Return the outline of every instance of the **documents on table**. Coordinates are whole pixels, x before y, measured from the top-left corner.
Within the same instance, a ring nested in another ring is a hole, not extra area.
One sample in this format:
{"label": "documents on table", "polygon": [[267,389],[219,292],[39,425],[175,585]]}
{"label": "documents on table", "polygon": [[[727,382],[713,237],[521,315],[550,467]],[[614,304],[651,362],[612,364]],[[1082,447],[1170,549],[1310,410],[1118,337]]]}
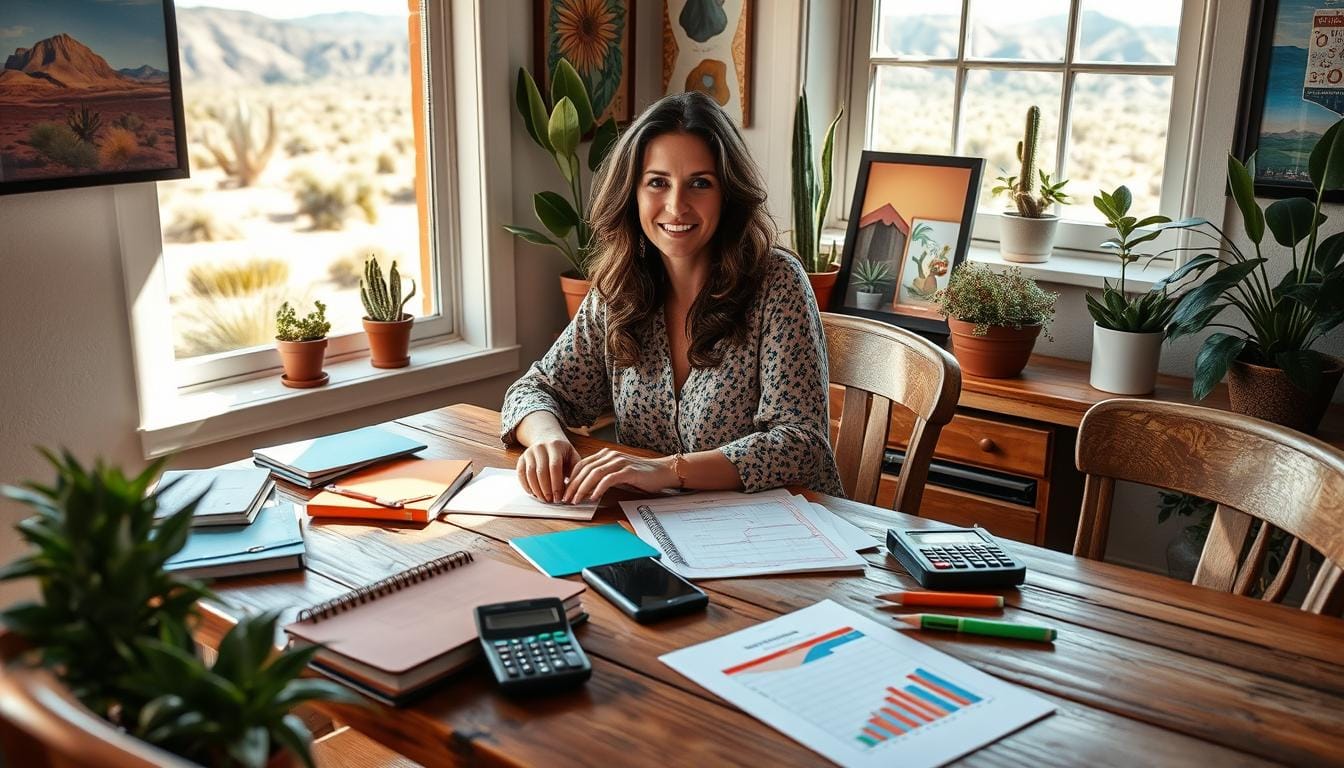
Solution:
{"label": "documents on table", "polygon": [[784,489],[748,494],[731,492],[699,494],[620,502],[637,535],[663,552],[662,562],[686,578],[716,578],[816,571],[862,570],[866,562],[836,532],[832,521]]}
{"label": "documents on table", "polygon": [[453,513],[563,519],[589,521],[595,515],[598,505],[597,501],[581,504],[554,504],[543,502],[529,495],[522,487],[514,469],[489,468],[484,469],[443,507],[442,514]]}
{"label": "documents on table", "polygon": [[881,542],[870,535],[858,526],[840,517],[822,505],[814,502],[809,502],[803,497],[795,495],[794,497],[800,503],[807,502],[821,516],[824,521],[828,521],[835,530],[838,539],[856,551],[879,548]]}
{"label": "documents on table", "polygon": [[663,655],[660,660],[695,682],[816,752],[843,766],[869,767],[899,765],[909,768],[940,765],[986,745],[1054,711],[1053,703],[981,672],[964,663],[826,599],[807,608],[710,641]]}

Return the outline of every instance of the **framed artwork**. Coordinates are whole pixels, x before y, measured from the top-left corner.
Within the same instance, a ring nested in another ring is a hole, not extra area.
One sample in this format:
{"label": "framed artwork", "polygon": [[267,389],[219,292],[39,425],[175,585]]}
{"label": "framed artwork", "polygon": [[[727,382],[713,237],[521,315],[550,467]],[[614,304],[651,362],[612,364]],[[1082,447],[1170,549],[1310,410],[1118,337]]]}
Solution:
{"label": "framed artwork", "polygon": [[174,14],[172,0],[146,0],[136,3],[109,3],[96,0],[45,0],[41,3],[10,4],[0,31],[9,53],[0,74],[0,194],[180,178],[188,176],[188,167]]}
{"label": "framed artwork", "polygon": [[663,90],[665,95],[695,90],[704,92],[720,104],[741,128],[749,127],[751,123],[753,0],[666,0],[663,5]]}
{"label": "framed artwork", "polygon": [[[966,258],[984,163],[982,158],[863,151],[846,234],[841,268],[829,310],[874,318],[932,336],[946,336],[949,328],[932,301],[935,292],[946,286],[951,270]],[[888,278],[879,299],[860,295],[856,275],[877,265],[885,265]]]}
{"label": "framed artwork", "polygon": [[[1235,154],[1243,159],[1255,152],[1255,189],[1257,196],[1282,197],[1312,194],[1307,165],[1311,149],[1323,133],[1344,114],[1344,3],[1339,0],[1261,0],[1252,4],[1241,95]],[[1324,200],[1344,203],[1344,191],[1326,191]]]}
{"label": "framed artwork", "polygon": [[599,123],[611,116],[619,123],[626,123],[633,117],[634,99],[635,9],[633,0],[535,0],[534,19],[536,46],[534,77],[543,93],[549,93],[550,74],[562,56],[574,66],[585,83],[593,103],[594,115]]}

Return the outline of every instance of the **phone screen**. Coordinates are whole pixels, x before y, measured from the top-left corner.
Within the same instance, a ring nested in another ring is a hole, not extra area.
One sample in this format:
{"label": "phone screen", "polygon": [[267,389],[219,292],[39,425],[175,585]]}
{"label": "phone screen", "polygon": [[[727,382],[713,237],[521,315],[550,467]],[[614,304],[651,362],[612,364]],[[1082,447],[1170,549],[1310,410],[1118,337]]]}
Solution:
{"label": "phone screen", "polygon": [[640,608],[648,608],[665,605],[669,600],[686,595],[702,594],[698,589],[650,557],[590,568],[594,573]]}

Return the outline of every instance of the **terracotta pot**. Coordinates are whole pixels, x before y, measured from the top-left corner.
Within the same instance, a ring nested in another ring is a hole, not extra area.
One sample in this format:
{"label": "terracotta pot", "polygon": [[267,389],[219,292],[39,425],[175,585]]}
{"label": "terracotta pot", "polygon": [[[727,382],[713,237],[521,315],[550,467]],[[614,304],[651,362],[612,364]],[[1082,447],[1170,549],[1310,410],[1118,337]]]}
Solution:
{"label": "terracotta pot", "polygon": [[382,369],[406,367],[410,363],[409,350],[410,335],[414,320],[410,314],[404,314],[400,320],[392,321],[378,321],[362,318],[363,327],[368,338],[370,350],[370,362],[373,367]]}
{"label": "terracotta pot", "polygon": [[559,275],[561,289],[565,299],[568,315],[570,319],[574,317],[591,287],[591,281],[578,277],[576,273],[571,272]]}
{"label": "terracotta pot", "polygon": [[1315,433],[1344,374],[1344,361],[1332,356],[1325,356],[1327,367],[1315,392],[1305,392],[1292,383],[1281,369],[1262,366],[1239,360],[1233,362],[1228,371],[1228,393],[1232,411],[1279,424],[1309,434]]}
{"label": "terracotta pot", "polygon": [[297,388],[307,388],[327,383],[327,376],[323,371],[325,351],[328,343],[326,338],[309,341],[284,341],[277,339],[276,343],[284,371],[281,382],[286,386]]}
{"label": "terracotta pot", "polygon": [[833,290],[839,274],[838,266],[835,270],[823,273],[808,272],[807,276],[813,291],[819,311],[829,311]]}
{"label": "terracotta pot", "polygon": [[1024,326],[1020,329],[1002,326],[990,326],[984,336],[973,335],[975,324],[949,318],[953,354],[965,374],[990,378],[1010,378],[1018,376],[1027,363],[1041,329],[1040,325]]}

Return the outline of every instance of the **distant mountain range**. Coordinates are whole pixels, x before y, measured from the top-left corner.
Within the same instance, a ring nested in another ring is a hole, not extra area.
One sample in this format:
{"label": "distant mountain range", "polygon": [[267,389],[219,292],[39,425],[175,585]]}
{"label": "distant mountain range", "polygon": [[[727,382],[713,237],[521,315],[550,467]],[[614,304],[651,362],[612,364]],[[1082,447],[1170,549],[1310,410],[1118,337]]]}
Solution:
{"label": "distant mountain range", "polygon": [[168,78],[168,73],[162,70],[157,69],[148,65],[143,65],[136,68],[125,68],[117,70],[121,75],[143,82],[153,82],[166,81]]}
{"label": "distant mountain range", "polygon": [[[1079,17],[1083,34],[1077,58],[1083,60],[1129,62],[1173,61],[1178,41],[1178,27],[1132,25],[1094,11],[1084,11]],[[1061,15],[1007,25],[973,23],[970,33],[970,43],[976,56],[1015,59],[1057,59],[1067,28],[1067,16]],[[898,23],[885,24],[881,30],[882,42],[886,50],[899,53],[915,52],[936,57],[952,57],[956,55],[960,30],[958,16],[940,16],[903,17]]]}

